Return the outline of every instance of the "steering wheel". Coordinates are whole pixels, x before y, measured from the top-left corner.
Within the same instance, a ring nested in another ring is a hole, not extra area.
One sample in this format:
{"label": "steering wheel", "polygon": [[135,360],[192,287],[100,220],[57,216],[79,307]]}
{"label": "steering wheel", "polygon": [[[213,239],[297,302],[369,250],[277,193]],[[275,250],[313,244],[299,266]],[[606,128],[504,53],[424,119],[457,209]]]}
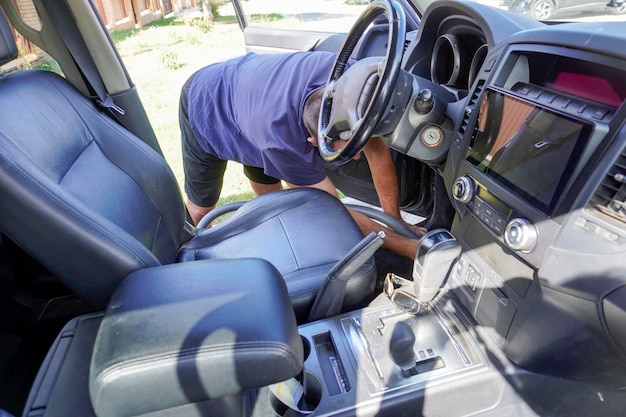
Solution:
{"label": "steering wheel", "polygon": [[[400,71],[406,32],[405,16],[402,7],[394,0],[376,0],[367,7],[350,30],[338,54],[323,93],[318,128],[318,136],[319,152],[325,161],[341,164],[347,162],[359,153],[366,144],[384,113],[391,98]],[[368,27],[380,14],[385,14],[388,22],[388,35],[387,48],[385,57],[367,58],[357,61],[346,70],[350,58],[358,42]],[[336,143],[339,139],[346,144],[337,150]]]}

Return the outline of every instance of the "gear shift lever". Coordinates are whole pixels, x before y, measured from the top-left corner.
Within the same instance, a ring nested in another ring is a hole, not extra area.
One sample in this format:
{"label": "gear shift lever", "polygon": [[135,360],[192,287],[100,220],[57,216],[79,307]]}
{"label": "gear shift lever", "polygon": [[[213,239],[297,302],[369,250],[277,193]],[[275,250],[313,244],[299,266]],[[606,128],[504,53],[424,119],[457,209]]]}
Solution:
{"label": "gear shift lever", "polygon": [[419,301],[424,304],[430,303],[435,297],[444,283],[454,262],[458,259],[461,253],[461,246],[454,236],[448,231],[444,229],[436,229],[429,232],[422,237],[418,246],[414,263],[413,272],[413,278],[416,295]]}
{"label": "gear shift lever", "polygon": [[410,375],[411,369],[415,368],[417,359],[414,349],[415,339],[416,341],[415,335],[409,324],[403,321],[399,321],[395,325],[392,332],[389,344],[389,348],[392,359],[401,369],[404,375],[406,376]]}

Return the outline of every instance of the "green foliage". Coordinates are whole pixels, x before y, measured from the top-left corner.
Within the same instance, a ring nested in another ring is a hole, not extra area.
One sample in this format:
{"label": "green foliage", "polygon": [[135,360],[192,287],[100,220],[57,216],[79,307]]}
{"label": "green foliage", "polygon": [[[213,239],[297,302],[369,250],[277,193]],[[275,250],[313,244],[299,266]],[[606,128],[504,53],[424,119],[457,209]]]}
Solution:
{"label": "green foliage", "polygon": [[183,66],[179,61],[177,52],[171,51],[166,51],[161,54],[160,59],[163,64],[170,70],[175,70]]}
{"label": "green foliage", "polygon": [[190,25],[198,28],[201,32],[206,33],[210,32],[211,31],[213,26],[212,22],[211,22],[206,19],[202,17],[197,17],[193,18],[188,20],[188,21]]}
{"label": "green foliage", "polygon": [[179,18],[179,17],[174,16],[172,17],[156,20],[155,20],[145,25],[144,27],[152,27],[173,26],[180,26],[184,25],[184,21]]}
{"label": "green foliage", "polygon": [[184,21],[177,17],[170,17],[163,19],[155,20],[143,26],[143,28],[135,28],[123,30],[117,30],[111,33],[111,37],[116,44],[128,38],[135,36],[137,33],[146,28],[156,27],[171,26],[184,25]]}
{"label": "green foliage", "polygon": [[114,31],[111,33],[111,37],[114,42],[116,44],[135,35],[140,29],[128,29],[126,30],[120,30]]}
{"label": "green foliage", "polygon": [[221,16],[222,15],[215,17],[214,18],[215,23],[232,24],[238,24],[237,17],[233,15]]}
{"label": "green foliage", "polygon": [[34,69],[39,69],[54,72],[58,74],[62,74],[62,71],[59,65],[56,60],[55,60],[51,58],[34,67],[36,68]]}
{"label": "green foliage", "polygon": [[268,14],[251,14],[250,17],[250,22],[258,23],[261,22],[272,22],[284,19],[283,15],[279,13],[272,13]]}
{"label": "green foliage", "polygon": [[210,1],[211,12],[213,17],[216,18],[220,16],[219,10],[220,4],[216,3],[217,2]]}
{"label": "green foliage", "polygon": [[221,5],[222,4],[215,1],[207,0],[198,0],[198,3],[197,1],[199,11],[202,12],[204,11],[204,7],[206,7],[206,3],[208,3],[210,8],[210,11],[214,19],[220,16],[219,9]]}

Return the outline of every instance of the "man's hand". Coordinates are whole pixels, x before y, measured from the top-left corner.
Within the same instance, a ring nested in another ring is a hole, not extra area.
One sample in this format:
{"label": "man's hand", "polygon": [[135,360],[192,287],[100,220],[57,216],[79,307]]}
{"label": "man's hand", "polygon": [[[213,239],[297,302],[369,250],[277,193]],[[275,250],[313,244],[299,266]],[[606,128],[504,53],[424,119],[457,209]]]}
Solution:
{"label": "man's hand", "polygon": [[409,224],[407,224],[407,227],[420,238],[424,236],[428,231],[429,230],[425,228],[420,226]]}

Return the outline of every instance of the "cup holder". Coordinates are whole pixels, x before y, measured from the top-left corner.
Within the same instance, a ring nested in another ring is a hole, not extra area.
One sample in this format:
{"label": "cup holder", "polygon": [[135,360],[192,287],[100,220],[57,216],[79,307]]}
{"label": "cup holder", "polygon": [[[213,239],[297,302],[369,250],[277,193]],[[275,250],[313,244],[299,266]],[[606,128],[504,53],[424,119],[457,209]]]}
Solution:
{"label": "cup holder", "polygon": [[321,401],[322,397],[322,387],[318,378],[313,374],[306,370],[294,379],[303,386],[303,394],[300,400],[297,404],[288,404],[276,396],[274,392],[270,391],[270,402],[277,415],[283,417],[303,417],[313,413]]}

